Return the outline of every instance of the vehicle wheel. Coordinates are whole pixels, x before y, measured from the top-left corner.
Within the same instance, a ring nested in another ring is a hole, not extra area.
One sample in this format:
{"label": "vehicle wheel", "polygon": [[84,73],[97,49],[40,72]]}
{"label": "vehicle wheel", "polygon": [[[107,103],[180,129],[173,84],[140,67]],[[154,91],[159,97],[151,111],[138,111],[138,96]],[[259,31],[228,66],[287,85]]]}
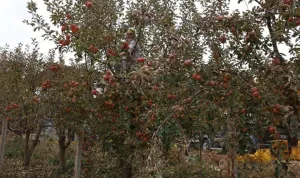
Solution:
{"label": "vehicle wheel", "polygon": [[210,149],[210,144],[208,140],[203,140],[202,145],[202,151],[209,151]]}

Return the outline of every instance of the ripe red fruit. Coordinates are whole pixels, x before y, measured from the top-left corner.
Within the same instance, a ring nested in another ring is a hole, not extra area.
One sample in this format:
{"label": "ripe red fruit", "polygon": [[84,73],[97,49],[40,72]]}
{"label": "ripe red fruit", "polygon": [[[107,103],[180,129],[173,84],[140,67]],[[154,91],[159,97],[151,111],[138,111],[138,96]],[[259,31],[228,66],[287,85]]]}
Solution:
{"label": "ripe red fruit", "polygon": [[65,112],[68,113],[72,112],[71,111],[71,108],[65,108]]}
{"label": "ripe red fruit", "polygon": [[59,41],[59,45],[60,43],[62,45],[64,41],[65,40],[60,39]]}
{"label": "ripe red fruit", "polygon": [[168,94],[167,98],[170,99],[175,99],[176,97],[176,95],[172,94]]}
{"label": "ripe red fruit", "polygon": [[259,90],[255,87],[254,87],[250,90],[253,92],[257,91]]}
{"label": "ripe red fruit", "polygon": [[282,109],[281,108],[281,105],[279,104],[275,104],[275,108],[278,110]]}
{"label": "ripe red fruit", "polygon": [[64,41],[65,45],[69,45],[70,43],[70,39],[69,41],[68,39]]}
{"label": "ripe red fruit", "polygon": [[283,3],[288,5],[292,5],[292,0],[283,0]]}
{"label": "ripe red fruit", "polygon": [[280,64],[280,59],[276,57],[274,57],[272,61],[272,64],[275,65]]}
{"label": "ripe red fruit", "polygon": [[145,61],[145,58],[139,58],[138,57],[137,62],[141,63]]}
{"label": "ripe red fruit", "polygon": [[244,108],[242,108],[241,111],[242,114],[245,114],[246,113],[246,109]]}
{"label": "ripe red fruit", "polygon": [[94,47],[93,51],[94,53],[98,53],[99,49],[96,47]]}
{"label": "ripe red fruit", "polygon": [[272,112],[275,114],[281,113],[279,112],[281,111],[276,108],[273,108]]}
{"label": "ripe red fruit", "polygon": [[70,35],[66,35],[66,39],[69,40],[70,40],[71,36]]}
{"label": "ripe red fruit", "polygon": [[77,25],[73,24],[71,24],[71,30],[74,35],[76,32],[78,32],[79,29]]}
{"label": "ripe red fruit", "polygon": [[254,91],[252,94],[253,97],[259,97],[259,92],[258,91]]}
{"label": "ripe red fruit", "polygon": [[66,89],[68,88],[68,84],[66,83],[62,86]]}
{"label": "ripe red fruit", "polygon": [[66,26],[62,26],[61,29],[61,31],[65,31],[67,29]]}
{"label": "ripe red fruit", "polygon": [[111,75],[113,73],[109,70],[107,70],[106,73],[107,75]]}
{"label": "ripe red fruit", "polygon": [[268,131],[270,134],[274,134],[275,132],[275,128],[272,126],[271,125],[268,129]]}
{"label": "ripe red fruit", "polygon": [[241,130],[245,133],[249,130],[247,129],[249,128],[245,127]]}
{"label": "ripe red fruit", "polygon": [[37,97],[33,97],[33,102],[38,103],[39,102],[39,98]]}
{"label": "ripe red fruit", "polygon": [[221,35],[219,38],[219,39],[221,43],[225,43],[227,39],[225,35]]}
{"label": "ripe red fruit", "polygon": [[293,17],[289,17],[288,20],[289,22],[293,22],[294,20],[294,18]]}
{"label": "ripe red fruit", "polygon": [[192,62],[192,60],[185,60],[184,63],[185,66],[191,66]]}
{"label": "ripe red fruit", "polygon": [[235,27],[231,27],[231,32],[235,34],[236,32],[236,28]]}
{"label": "ripe red fruit", "polygon": [[103,79],[106,81],[109,81],[110,80],[110,76],[108,75],[104,75]]}
{"label": "ripe red fruit", "polygon": [[85,4],[85,6],[89,8],[93,6],[93,3],[90,1],[86,1]]}
{"label": "ripe red fruit", "polygon": [[72,18],[70,14],[68,13],[67,12],[66,17],[67,19],[71,19]]}
{"label": "ripe red fruit", "polygon": [[20,106],[17,104],[13,104],[12,107],[14,108],[18,108]]}
{"label": "ripe red fruit", "polygon": [[202,79],[203,78],[199,75],[197,75],[196,78],[197,81],[201,81]]}
{"label": "ripe red fruit", "polygon": [[49,68],[51,71],[55,71],[56,69],[56,67],[54,66],[50,66]]}
{"label": "ripe red fruit", "polygon": [[209,81],[209,85],[212,86],[213,86],[217,83],[214,81]]}
{"label": "ripe red fruit", "polygon": [[141,135],[142,137],[142,134],[139,130],[137,133],[136,131],[136,136],[140,137]]}
{"label": "ripe red fruit", "polygon": [[217,18],[217,19],[219,22],[223,20],[225,18],[223,16],[219,15]]}
{"label": "ripe red fruit", "polygon": [[299,26],[300,24],[300,19],[297,19],[296,21],[296,25]]}
{"label": "ripe red fruit", "polygon": [[90,92],[94,95],[97,95],[98,93],[98,91],[94,89],[95,90],[93,90]]}
{"label": "ripe red fruit", "polygon": [[91,52],[93,52],[94,46],[92,45],[87,49]]}
{"label": "ripe red fruit", "polygon": [[115,51],[111,49],[107,49],[107,55],[110,56],[116,56],[116,52]]}
{"label": "ripe red fruit", "polygon": [[128,43],[126,42],[125,41],[121,47],[122,50],[128,50],[130,48]]}
{"label": "ripe red fruit", "polygon": [[193,75],[192,73],[192,78],[195,79],[196,79],[197,75],[195,72]]}

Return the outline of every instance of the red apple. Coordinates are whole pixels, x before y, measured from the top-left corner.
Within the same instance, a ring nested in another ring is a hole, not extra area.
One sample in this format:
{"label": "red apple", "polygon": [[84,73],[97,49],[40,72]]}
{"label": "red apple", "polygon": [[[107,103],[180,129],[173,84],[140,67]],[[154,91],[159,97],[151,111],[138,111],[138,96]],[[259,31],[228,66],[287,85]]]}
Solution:
{"label": "red apple", "polygon": [[279,110],[275,108],[274,107],[272,111],[275,115],[276,114],[280,113],[280,110]]}
{"label": "red apple", "polygon": [[259,97],[259,92],[258,91],[254,91],[252,94],[253,97]]}
{"label": "red apple", "polygon": [[300,21],[299,17],[296,21],[296,25],[299,26],[300,25]]}
{"label": "red apple", "polygon": [[217,83],[214,81],[210,81],[209,84],[211,86],[213,86]]}
{"label": "red apple", "polygon": [[225,18],[223,16],[219,15],[217,18],[217,19],[219,22],[223,20]]}
{"label": "red apple", "polygon": [[280,59],[276,57],[274,57],[272,61],[273,66],[274,65],[276,65],[280,64]]}
{"label": "red apple", "polygon": [[293,1],[291,0],[283,0],[283,3],[288,5],[292,5]]}
{"label": "red apple", "polygon": [[92,45],[87,49],[91,52],[95,51],[94,50],[94,46]]}
{"label": "red apple", "polygon": [[195,72],[193,75],[192,73],[192,78],[195,79],[196,79],[197,75]]}
{"label": "red apple", "polygon": [[93,51],[94,53],[98,53],[99,49],[96,47],[94,47]]}
{"label": "red apple", "polygon": [[62,26],[61,29],[61,31],[65,31],[66,30],[66,26]]}
{"label": "red apple", "polygon": [[280,111],[281,107],[281,105],[277,103],[276,105],[275,103],[275,108]]}
{"label": "red apple", "polygon": [[255,87],[252,87],[251,91],[254,92],[259,90]]}
{"label": "red apple", "polygon": [[270,134],[274,134],[276,129],[272,126],[271,125],[268,129],[268,131]]}
{"label": "red apple", "polygon": [[106,81],[109,81],[110,80],[110,76],[108,75],[104,75],[103,79]]}
{"label": "red apple", "polygon": [[236,28],[235,27],[231,27],[231,32],[235,34],[236,32]]}
{"label": "red apple", "polygon": [[77,33],[79,29],[77,25],[73,24],[71,24],[71,30],[73,34]]}
{"label": "red apple", "polygon": [[85,4],[85,6],[89,8],[93,6],[93,3],[90,1],[86,1]]}
{"label": "red apple", "polygon": [[66,17],[67,19],[71,19],[72,18],[70,14],[68,13],[67,12]]}
{"label": "red apple", "polygon": [[137,62],[141,63],[145,61],[145,58],[139,58],[138,57]]}
{"label": "red apple", "polygon": [[247,126],[246,128],[245,126],[242,130],[242,132],[246,133],[248,130]]}
{"label": "red apple", "polygon": [[71,108],[65,108],[65,112],[68,113],[72,112],[71,111]]}
{"label": "red apple", "polygon": [[107,70],[106,73],[107,75],[111,75],[113,73],[109,70]]}
{"label": "red apple", "polygon": [[202,79],[203,78],[199,75],[197,75],[196,78],[197,81],[201,81]]}
{"label": "red apple", "polygon": [[71,36],[70,35],[66,35],[66,39],[69,40],[70,40]]}
{"label": "red apple", "polygon": [[70,39],[69,41],[68,39],[64,41],[65,46],[66,45],[69,45],[70,43]]}
{"label": "red apple", "polygon": [[241,111],[242,114],[245,114],[246,113],[246,109],[244,108],[242,108]]}
{"label": "red apple", "polygon": [[185,66],[191,66],[192,62],[192,60],[185,60],[184,63]]}
{"label": "red apple", "polygon": [[98,93],[98,91],[94,89],[95,90],[93,90],[90,92],[94,95],[97,95]]}
{"label": "red apple", "polygon": [[225,43],[227,39],[225,35],[221,35],[219,38],[219,39],[221,43]]}

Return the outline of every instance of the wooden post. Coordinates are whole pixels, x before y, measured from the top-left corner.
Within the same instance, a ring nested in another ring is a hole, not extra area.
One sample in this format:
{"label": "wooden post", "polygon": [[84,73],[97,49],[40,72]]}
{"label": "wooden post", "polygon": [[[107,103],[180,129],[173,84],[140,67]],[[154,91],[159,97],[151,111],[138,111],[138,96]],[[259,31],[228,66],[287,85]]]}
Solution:
{"label": "wooden post", "polygon": [[0,170],[2,170],[4,161],[4,154],[6,142],[7,133],[8,127],[7,129],[8,121],[6,118],[4,118],[2,124],[2,132],[1,136],[0,151]]}
{"label": "wooden post", "polygon": [[84,135],[84,131],[82,130],[78,132],[76,132],[77,139],[76,146],[75,162],[74,169],[75,176],[73,177],[77,178],[80,178],[81,176],[81,168],[82,152],[82,147]]}

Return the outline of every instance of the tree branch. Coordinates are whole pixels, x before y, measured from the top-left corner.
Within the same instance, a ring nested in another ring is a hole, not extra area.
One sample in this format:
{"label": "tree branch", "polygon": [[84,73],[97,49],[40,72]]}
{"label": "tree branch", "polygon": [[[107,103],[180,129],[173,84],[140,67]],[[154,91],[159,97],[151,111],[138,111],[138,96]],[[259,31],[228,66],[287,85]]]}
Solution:
{"label": "tree branch", "polygon": [[278,57],[282,63],[284,61],[283,57],[280,54],[278,48],[277,43],[275,39],[274,31],[271,24],[271,18],[272,14],[268,13],[270,14],[267,14],[266,18],[267,22],[267,26],[271,37],[271,40],[274,52],[276,57]]}

